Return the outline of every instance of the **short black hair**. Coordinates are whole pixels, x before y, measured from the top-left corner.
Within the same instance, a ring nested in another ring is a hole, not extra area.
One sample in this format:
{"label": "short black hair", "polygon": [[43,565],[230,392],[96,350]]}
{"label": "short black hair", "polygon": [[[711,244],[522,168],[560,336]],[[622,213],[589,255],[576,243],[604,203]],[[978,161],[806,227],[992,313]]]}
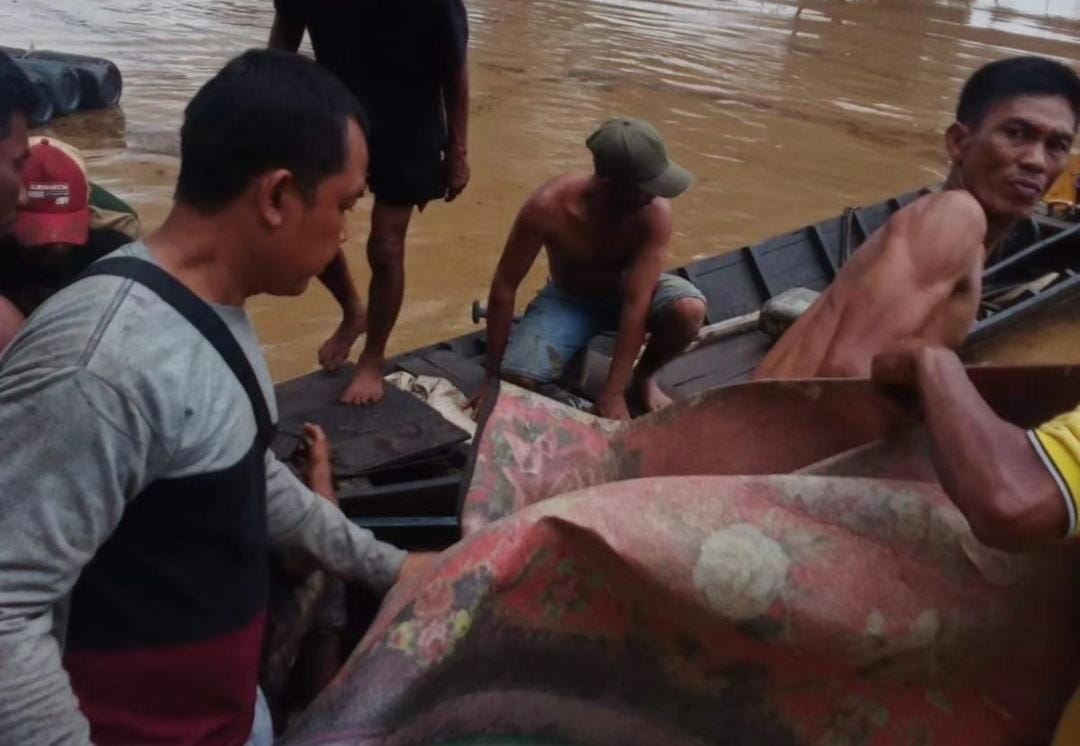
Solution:
{"label": "short black hair", "polygon": [[994,61],[981,67],[967,80],[960,94],[956,112],[956,121],[971,127],[978,127],[993,106],[1008,99],[1026,95],[1038,95],[1060,96],[1066,99],[1072,109],[1075,122],[1080,123],[1080,78],[1070,67],[1048,58],[1036,56],[1021,56]]}
{"label": "short black hair", "polygon": [[320,182],[345,168],[347,121],[352,119],[365,130],[366,119],[357,99],[339,80],[308,57],[277,50],[252,49],[233,59],[198,91],[185,110],[181,134],[181,164],[176,190],[176,200],[205,212],[213,213],[227,206],[247,188],[253,178],[271,169],[284,168],[292,172],[303,198],[311,200]]}
{"label": "short black hair", "polygon": [[25,74],[6,53],[0,51],[0,140],[5,140],[10,135],[12,115],[16,112],[22,113],[25,117],[30,118],[38,105],[38,93]]}

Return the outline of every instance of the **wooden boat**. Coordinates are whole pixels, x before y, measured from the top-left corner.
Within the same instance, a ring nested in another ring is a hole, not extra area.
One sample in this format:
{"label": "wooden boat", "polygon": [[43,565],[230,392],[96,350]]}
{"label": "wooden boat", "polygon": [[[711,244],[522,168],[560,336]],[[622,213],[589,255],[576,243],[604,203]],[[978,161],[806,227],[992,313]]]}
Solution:
{"label": "wooden boat", "polygon": [[[795,287],[820,291],[830,283],[852,252],[893,214],[928,191],[921,189],[865,207],[846,210],[843,214],[737,250],[723,252],[672,271],[700,287],[708,302],[707,324],[723,332],[718,339],[689,350],[660,372],[661,385],[678,401],[708,389],[746,381],[774,340],[758,328],[755,315],[769,299]],[[449,434],[429,416],[427,425],[416,425],[413,439],[398,438],[405,450],[362,473],[339,474],[341,506],[349,515],[384,538],[410,548],[442,547],[459,537],[459,490],[469,453],[465,433]],[[991,261],[984,274],[984,294],[977,322],[963,349],[968,357],[1006,330],[1080,297],[1080,224],[1043,214],[1022,225]],[[476,392],[484,379],[485,344],[482,330],[399,355],[388,363],[388,370],[447,378],[468,396]],[[614,340],[613,334],[594,338],[565,386],[543,392],[558,400],[588,401],[605,379]],[[282,413],[309,409],[304,400],[315,388],[337,383],[323,373],[315,373],[279,386]],[[350,432],[362,431],[370,437],[356,441],[363,448],[377,430],[358,423]],[[358,421],[371,417],[374,410],[355,409],[348,416]],[[426,428],[439,431],[439,437],[425,439]],[[480,316],[474,304],[474,321]]]}

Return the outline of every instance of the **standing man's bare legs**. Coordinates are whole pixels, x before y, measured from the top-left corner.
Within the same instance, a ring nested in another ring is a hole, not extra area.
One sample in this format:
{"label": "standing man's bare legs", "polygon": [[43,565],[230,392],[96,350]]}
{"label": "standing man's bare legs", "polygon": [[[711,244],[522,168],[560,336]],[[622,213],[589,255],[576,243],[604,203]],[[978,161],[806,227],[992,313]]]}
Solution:
{"label": "standing man's bare legs", "polygon": [[413,210],[412,206],[389,205],[376,198],[371,219],[371,228],[367,249],[372,273],[369,291],[367,319],[367,335],[355,377],[341,397],[341,402],[349,404],[368,404],[378,401],[384,395],[383,370],[387,342],[400,311],[404,290],[404,253],[405,239]]}
{"label": "standing man's bare legs", "polygon": [[366,312],[362,301],[356,291],[344,253],[340,248],[338,254],[319,276],[320,281],[327,287],[342,309],[342,320],[333,334],[319,349],[318,358],[320,365],[327,370],[335,370],[347,361],[352,347],[359,335],[366,331]]}

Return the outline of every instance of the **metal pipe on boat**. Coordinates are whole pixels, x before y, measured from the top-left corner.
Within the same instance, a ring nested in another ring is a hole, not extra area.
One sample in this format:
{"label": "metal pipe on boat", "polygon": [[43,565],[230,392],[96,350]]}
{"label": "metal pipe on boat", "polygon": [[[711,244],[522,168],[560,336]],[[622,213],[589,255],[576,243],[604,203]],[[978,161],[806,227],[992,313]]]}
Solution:
{"label": "metal pipe on boat", "polygon": [[732,337],[758,329],[761,311],[752,312],[701,327],[696,337],[688,346],[683,354],[698,348],[708,346]]}
{"label": "metal pipe on boat", "polygon": [[55,113],[59,115],[71,114],[79,108],[82,96],[81,84],[78,76],[74,70],[64,64],[59,62],[22,57],[15,59],[16,64],[28,75],[32,72],[37,74],[47,88],[51,100],[55,107]]}

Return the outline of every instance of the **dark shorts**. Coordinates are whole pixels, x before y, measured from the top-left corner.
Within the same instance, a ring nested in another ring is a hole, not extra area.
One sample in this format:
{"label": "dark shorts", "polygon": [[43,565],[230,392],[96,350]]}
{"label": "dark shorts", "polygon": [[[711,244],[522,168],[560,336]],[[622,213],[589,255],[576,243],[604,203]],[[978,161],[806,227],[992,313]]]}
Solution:
{"label": "dark shorts", "polygon": [[[502,372],[540,383],[551,383],[561,378],[567,363],[585,347],[594,335],[618,329],[623,302],[621,295],[593,298],[585,298],[567,294],[549,282],[527,308],[523,317],[514,328],[501,365]],[[702,292],[686,279],[671,274],[661,274],[654,291],[649,314],[650,327],[674,302],[692,297],[705,303]]]}
{"label": "dark shorts", "polygon": [[447,136],[445,120],[441,107],[424,107],[410,111],[402,111],[368,102],[367,107],[371,122],[369,140],[369,187],[378,200],[396,206],[423,206],[429,201],[443,197],[445,193],[442,165]]}

